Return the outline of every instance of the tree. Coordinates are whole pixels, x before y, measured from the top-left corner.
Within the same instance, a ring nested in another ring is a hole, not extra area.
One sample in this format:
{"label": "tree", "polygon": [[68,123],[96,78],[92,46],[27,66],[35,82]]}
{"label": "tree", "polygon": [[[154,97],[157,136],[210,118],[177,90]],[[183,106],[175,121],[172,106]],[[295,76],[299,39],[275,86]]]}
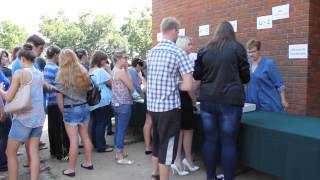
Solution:
{"label": "tree", "polygon": [[60,11],[61,12],[58,12],[57,16],[52,18],[43,16],[41,17],[41,21],[42,21],[39,26],[40,32],[43,36],[44,36],[50,41],[49,44],[54,44],[62,48],[69,47],[71,48],[75,48],[79,47],[81,39],[83,39],[84,35],[80,28],[76,27],[73,22],[70,22],[68,18]]}
{"label": "tree", "polygon": [[128,49],[128,43],[127,39],[123,36],[121,32],[114,31],[113,33],[109,33],[107,36],[106,41],[103,43],[101,43],[105,45],[101,47],[107,54],[110,59],[113,55],[114,50],[118,48]]}
{"label": "tree", "polygon": [[0,48],[3,48],[9,50],[11,53],[16,46],[20,46],[25,42],[27,37],[27,33],[25,29],[16,25],[9,21],[4,21],[0,23]]}
{"label": "tree", "polygon": [[105,15],[98,15],[94,16],[90,13],[84,13],[79,16],[78,20],[74,21],[70,21],[64,14],[63,12],[59,12],[55,18],[47,17],[41,17],[42,22],[40,24],[40,32],[46,37],[50,40],[50,44],[55,44],[62,48],[67,47],[74,48],[83,48],[87,50],[91,54],[94,50],[103,48],[104,47],[114,47],[115,45],[107,43],[113,43],[117,42],[119,46],[126,46],[126,40],[116,41],[112,35],[117,33],[115,25],[113,16]]}
{"label": "tree", "polygon": [[121,28],[122,33],[125,35],[128,40],[129,45],[130,55],[131,57],[138,56],[141,58],[145,58],[148,50],[151,49],[152,45],[152,39],[151,35],[152,23],[151,12],[150,8],[145,8],[144,10],[140,10],[134,9],[130,11],[129,16],[130,17],[125,18],[125,23]]}

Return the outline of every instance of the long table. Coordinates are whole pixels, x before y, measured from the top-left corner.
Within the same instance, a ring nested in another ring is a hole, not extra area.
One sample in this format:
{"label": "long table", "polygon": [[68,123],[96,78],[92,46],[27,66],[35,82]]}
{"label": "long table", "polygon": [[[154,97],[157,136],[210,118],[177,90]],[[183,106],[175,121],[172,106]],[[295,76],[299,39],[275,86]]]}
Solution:
{"label": "long table", "polygon": [[[284,113],[256,112],[250,112],[243,115],[241,123],[241,128],[239,142],[239,155],[241,164],[254,169],[280,177],[286,180],[320,180],[320,118],[316,118],[286,114]],[[138,128],[142,128],[145,120],[145,108],[141,101],[139,102],[134,102],[132,116],[131,126]],[[201,147],[203,137],[202,132],[202,126],[201,119],[199,114],[195,114],[195,118],[197,122],[194,132],[193,149],[199,151]]]}

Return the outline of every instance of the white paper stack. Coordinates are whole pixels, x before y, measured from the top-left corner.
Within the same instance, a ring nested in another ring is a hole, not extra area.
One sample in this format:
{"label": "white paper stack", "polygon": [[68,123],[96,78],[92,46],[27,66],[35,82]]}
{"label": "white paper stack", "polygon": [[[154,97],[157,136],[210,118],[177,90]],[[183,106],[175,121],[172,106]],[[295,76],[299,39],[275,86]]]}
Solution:
{"label": "white paper stack", "polygon": [[256,105],[254,104],[249,103],[245,103],[244,108],[243,106],[243,111],[244,113],[249,112],[255,111],[256,109]]}

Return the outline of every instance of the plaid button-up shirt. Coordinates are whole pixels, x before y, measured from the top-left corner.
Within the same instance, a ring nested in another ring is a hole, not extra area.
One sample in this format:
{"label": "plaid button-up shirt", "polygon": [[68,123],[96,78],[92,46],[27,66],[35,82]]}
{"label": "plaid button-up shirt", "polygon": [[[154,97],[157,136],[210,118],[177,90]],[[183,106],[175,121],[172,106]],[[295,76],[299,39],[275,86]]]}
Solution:
{"label": "plaid button-up shirt", "polygon": [[181,79],[181,75],[193,72],[193,63],[188,56],[186,52],[176,46],[174,42],[167,40],[163,40],[156,45],[149,53],[147,60],[148,65],[147,74],[148,79],[147,84],[147,109],[152,112],[164,112],[181,107],[180,97],[179,92],[179,82]]}

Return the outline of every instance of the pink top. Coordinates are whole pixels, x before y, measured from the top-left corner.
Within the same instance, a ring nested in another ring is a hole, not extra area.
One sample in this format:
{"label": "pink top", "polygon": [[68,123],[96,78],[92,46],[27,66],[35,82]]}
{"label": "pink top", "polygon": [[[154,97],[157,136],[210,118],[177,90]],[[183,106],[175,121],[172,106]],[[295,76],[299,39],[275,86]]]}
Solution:
{"label": "pink top", "polygon": [[113,72],[112,90],[112,105],[115,106],[119,106],[125,104],[132,104],[132,97],[130,92],[127,86],[120,80],[115,80],[114,77],[114,70]]}

